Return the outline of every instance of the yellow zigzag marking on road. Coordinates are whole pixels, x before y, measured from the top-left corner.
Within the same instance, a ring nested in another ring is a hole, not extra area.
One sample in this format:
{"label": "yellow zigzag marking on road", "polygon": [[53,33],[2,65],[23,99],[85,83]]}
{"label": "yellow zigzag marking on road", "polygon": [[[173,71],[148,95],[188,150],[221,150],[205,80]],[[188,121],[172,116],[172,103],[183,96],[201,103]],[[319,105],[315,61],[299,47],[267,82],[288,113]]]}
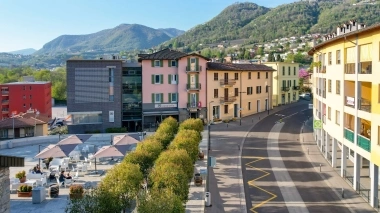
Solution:
{"label": "yellow zigzag marking on road", "polygon": [[260,187],[255,185],[254,182],[271,174],[261,169],[254,167],[251,165],[249,165],[264,159],[263,157],[255,157],[253,158],[257,158],[257,160],[252,161],[246,164],[246,166],[247,166],[258,171],[260,171],[264,173],[263,175],[252,180],[248,181],[248,185],[249,185],[267,193],[268,194],[272,196],[268,199],[252,207],[250,210],[251,211],[255,213],[259,213],[253,209],[255,209],[258,208],[268,202],[276,198],[278,196]]}

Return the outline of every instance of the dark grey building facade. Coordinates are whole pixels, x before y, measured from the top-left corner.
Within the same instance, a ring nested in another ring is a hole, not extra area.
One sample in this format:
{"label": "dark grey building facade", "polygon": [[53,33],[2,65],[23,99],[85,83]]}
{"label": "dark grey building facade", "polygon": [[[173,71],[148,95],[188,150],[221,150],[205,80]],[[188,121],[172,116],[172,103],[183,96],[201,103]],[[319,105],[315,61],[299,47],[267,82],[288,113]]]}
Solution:
{"label": "dark grey building facade", "polygon": [[123,60],[67,60],[67,110],[68,115],[71,115],[71,121],[68,125],[68,130],[70,134],[88,133],[100,131],[101,132],[105,132],[107,128],[122,127],[122,121],[123,119],[122,110],[123,103],[122,98]]}

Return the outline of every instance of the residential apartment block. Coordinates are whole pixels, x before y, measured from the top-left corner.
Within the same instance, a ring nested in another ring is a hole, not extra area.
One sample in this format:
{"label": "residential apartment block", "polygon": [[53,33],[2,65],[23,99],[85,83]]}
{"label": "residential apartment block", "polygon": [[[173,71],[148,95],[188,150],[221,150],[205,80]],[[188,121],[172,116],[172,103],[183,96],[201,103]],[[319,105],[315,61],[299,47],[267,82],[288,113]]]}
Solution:
{"label": "residential apartment block", "polygon": [[[369,170],[364,173],[369,175],[370,185],[365,187],[369,195],[368,199],[373,208],[378,202],[378,185],[380,157],[380,71],[380,24],[367,27],[354,21],[350,22],[338,27],[336,33],[331,34],[324,37],[324,42],[316,46],[309,51],[317,65],[314,69],[313,78],[313,90],[314,94],[313,105],[314,119],[323,121],[321,130],[315,128],[315,137],[319,146],[333,167],[340,165],[342,177],[346,178],[350,177],[353,188],[359,192],[363,190],[361,178],[363,178],[362,170]],[[352,161],[354,165],[353,169],[347,166],[347,161]],[[342,156],[337,157],[338,153]]]}
{"label": "residential apartment block", "polygon": [[207,64],[207,101],[209,105],[209,118],[215,121],[243,117],[263,111],[268,110],[268,106],[271,106],[270,99],[272,92],[271,88],[273,83],[272,79],[274,69],[264,65],[258,64],[229,64],[209,62]]}
{"label": "residential apartment block", "polygon": [[0,119],[12,118],[12,113],[16,114],[25,113],[31,109],[40,113],[40,114],[51,118],[52,114],[51,83],[43,81],[34,81],[34,78],[30,77],[24,77],[24,81],[20,82],[15,82],[3,84],[1,86],[1,112]]}
{"label": "residential apartment block", "polygon": [[273,73],[273,96],[272,98],[273,102],[273,106],[277,106],[295,102],[299,100],[299,92],[300,88],[299,83],[299,63],[274,62],[264,62],[264,64],[278,71]]}
{"label": "residential apartment block", "polygon": [[190,118],[188,117],[206,119],[206,63],[209,59],[197,54],[188,54],[170,49],[166,49],[150,54],[140,54],[139,62],[141,62],[143,73],[142,77],[143,85],[143,119],[145,127],[158,123],[168,116],[172,116],[180,121]]}

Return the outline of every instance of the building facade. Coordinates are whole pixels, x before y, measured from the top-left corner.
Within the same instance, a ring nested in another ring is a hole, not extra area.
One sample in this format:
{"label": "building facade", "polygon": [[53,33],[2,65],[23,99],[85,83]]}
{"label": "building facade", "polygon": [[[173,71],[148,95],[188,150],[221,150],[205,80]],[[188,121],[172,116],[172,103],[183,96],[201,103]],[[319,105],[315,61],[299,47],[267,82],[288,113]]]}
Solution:
{"label": "building facade", "polygon": [[20,82],[16,82],[4,84],[1,85],[1,115],[0,119],[12,118],[12,113],[15,114],[24,113],[31,109],[39,111],[40,114],[51,118],[52,114],[51,84],[50,82],[38,81],[34,81],[34,79],[29,79],[28,81]]}
{"label": "building facade", "polygon": [[273,73],[273,106],[277,106],[286,104],[298,101],[299,97],[299,92],[300,88],[299,83],[299,63],[274,62],[264,62],[264,64],[278,71]]}
{"label": "building facade", "polygon": [[71,116],[71,121],[68,125],[68,130],[70,134],[88,133],[95,132],[105,132],[107,128],[118,128],[122,127],[122,110],[123,103],[122,98],[123,62],[122,60],[67,60],[67,114]]}
{"label": "building facade", "polygon": [[268,106],[272,106],[270,102],[270,97],[272,97],[273,79],[273,68],[260,64],[232,64],[209,62],[207,64],[207,100],[209,111],[208,119],[214,121],[228,120],[230,119],[243,117],[267,110],[268,110]]}
{"label": "building facade", "polygon": [[205,119],[206,117],[206,86],[206,64],[208,59],[198,54],[189,54],[169,49],[165,49],[151,54],[143,54],[139,55],[139,62],[141,62],[143,73],[142,75],[143,91],[142,97],[143,121],[145,128],[154,126],[165,118],[171,116],[181,121],[191,117]]}
{"label": "building facade", "polygon": [[[324,42],[316,46],[308,53],[314,57],[315,66],[313,76],[314,107],[313,111],[314,119],[322,121],[322,129],[315,129],[315,137],[320,148],[333,167],[340,165],[342,178],[353,177],[352,184],[354,189],[360,192],[364,170],[369,170],[370,186],[366,186],[369,195],[368,199],[373,207],[378,203],[378,167],[380,163],[380,98],[379,94],[380,82],[380,72],[375,72],[380,69],[379,55],[380,33],[380,23],[367,28],[353,20],[337,28],[337,32],[324,37]],[[354,165],[353,170],[346,165],[350,159]],[[340,159],[336,156],[340,154]]]}

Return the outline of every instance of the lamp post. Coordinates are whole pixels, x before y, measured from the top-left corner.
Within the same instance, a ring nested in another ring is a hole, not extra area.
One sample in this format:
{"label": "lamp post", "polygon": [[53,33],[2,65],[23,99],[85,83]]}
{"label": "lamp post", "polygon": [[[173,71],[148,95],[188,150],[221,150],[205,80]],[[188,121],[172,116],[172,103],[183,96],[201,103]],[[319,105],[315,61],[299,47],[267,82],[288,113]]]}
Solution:
{"label": "lamp post", "polygon": [[36,117],[41,113],[37,110],[35,113],[35,118],[34,131],[34,136],[36,136]]}
{"label": "lamp post", "polygon": [[[45,147],[47,146],[44,146],[40,144],[38,145],[39,149],[38,152],[39,150],[38,154],[39,153],[41,152],[40,148],[41,146]],[[39,157],[39,164],[38,164],[40,168],[40,163],[41,159]]]}
{"label": "lamp post", "polygon": [[[209,117],[208,128],[208,133],[207,154],[207,170],[206,187],[206,192],[209,192],[209,186],[210,174],[209,176],[210,170],[209,172],[210,164],[211,164],[210,161],[211,159],[209,155],[210,153],[210,149],[211,145],[210,140],[210,129],[211,129],[210,127],[211,121]],[[209,111],[211,111],[210,106],[210,104],[214,102],[215,101],[210,101],[209,104]],[[209,112],[208,115],[210,114]]]}
{"label": "lamp post", "polygon": [[12,112],[12,116],[13,130],[13,139],[15,139],[15,133],[14,122],[14,118],[16,113],[14,112]]}

